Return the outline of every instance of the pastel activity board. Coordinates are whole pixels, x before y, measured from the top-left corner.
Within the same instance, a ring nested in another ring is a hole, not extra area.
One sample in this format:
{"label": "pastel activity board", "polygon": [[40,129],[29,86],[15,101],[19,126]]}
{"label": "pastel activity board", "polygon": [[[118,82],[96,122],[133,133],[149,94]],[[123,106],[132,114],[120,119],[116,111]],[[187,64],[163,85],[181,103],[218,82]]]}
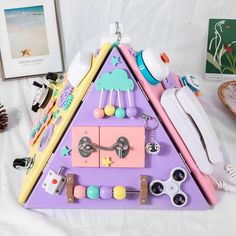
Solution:
{"label": "pastel activity board", "polygon": [[120,49],[131,68],[141,86],[144,90],[150,100],[149,102],[153,105],[156,110],[164,123],[165,126],[174,140],[177,147],[179,151],[195,177],[196,181],[204,193],[206,198],[210,204],[214,204],[217,202],[216,193],[216,189],[209,176],[201,172],[195,163],[193,158],[187,147],[172,123],[160,102],[162,94],[166,89],[171,88],[179,88],[186,85],[195,93],[199,93],[199,85],[197,81],[191,76],[185,76],[181,77],[171,71],[164,80],[156,86],[153,86],[143,75],[136,61],[136,53],[125,45],[120,45]]}
{"label": "pastel activity board", "polygon": [[[39,91],[34,100],[32,108],[34,109],[40,108],[38,116],[33,125],[31,135],[30,133],[29,148],[29,154],[30,160],[25,159],[21,160],[16,160],[13,165],[18,168],[25,164],[27,172],[24,178],[21,193],[18,201],[22,204],[26,202],[45,168],[45,167],[52,156],[59,142],[78,107],[81,103],[83,98],[107,55],[111,47],[111,44],[105,44],[101,49],[98,55],[92,57],[90,68],[88,72],[84,76],[80,82],[79,86],[74,88],[68,83],[67,76],[63,78],[50,78],[52,82],[50,83],[49,90],[53,91],[50,100],[44,95],[44,90],[40,91],[46,86],[39,85]],[[44,96],[46,97],[46,105],[42,100]]]}
{"label": "pastel activity board", "polygon": [[167,65],[169,59],[165,53],[158,53],[148,49],[137,53],[127,45],[123,45],[118,42],[111,44],[105,44],[94,54],[83,52],[79,53],[72,62],[66,75],[62,76],[50,72],[47,76],[48,84],[34,84],[40,88],[34,99],[32,109],[38,112],[38,117],[33,125],[29,143],[29,157],[15,160],[13,164],[16,169],[26,169],[26,173],[23,183],[19,201],[27,208],[84,208],[151,209],[208,209],[217,202],[215,188],[208,174],[202,172],[196,163],[189,149],[168,116],[163,107],[162,98],[166,96],[166,92],[173,89],[187,91],[190,100],[198,99],[193,95],[199,93],[199,85],[192,76],[181,77],[170,71]]}

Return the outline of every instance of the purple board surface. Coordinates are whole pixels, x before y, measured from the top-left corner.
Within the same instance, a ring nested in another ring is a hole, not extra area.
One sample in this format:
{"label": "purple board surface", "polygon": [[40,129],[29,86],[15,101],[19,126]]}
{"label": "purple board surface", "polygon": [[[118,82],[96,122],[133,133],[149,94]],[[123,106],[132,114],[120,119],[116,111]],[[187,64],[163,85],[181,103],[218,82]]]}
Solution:
{"label": "purple board surface", "polygon": [[[123,59],[117,48],[114,47],[96,78],[98,81],[104,73],[111,72],[115,69],[124,69],[127,73],[129,78],[134,81],[134,89],[131,94],[132,102],[138,110],[138,115],[133,119],[127,118],[119,119],[114,116],[101,119],[97,119],[93,116],[93,112],[98,106],[100,95],[100,91],[96,90],[94,83],[87,95],[54,153],[31,194],[26,204],[27,208],[79,208],[83,209],[88,208],[107,208],[128,209],[132,208],[143,209],[207,209],[210,207],[198,187],[175,148],[160,122],[156,130],[155,137],[161,147],[161,151],[156,155],[150,155],[146,154],[145,161],[145,168],[108,168],[102,167],[98,168],[72,167],[72,155],[66,156],[61,155],[61,149],[66,146],[72,148],[72,128],[80,126],[144,126],[144,120],[139,116],[144,113],[153,117],[157,117],[149,103],[138,86],[134,78]],[[115,186],[119,185],[125,186],[128,190],[139,190],[140,180],[140,175],[145,175],[149,176],[149,181],[156,179],[167,180],[172,169],[176,167],[181,167],[185,169],[188,174],[187,178],[181,187],[182,191],[186,193],[188,197],[188,202],[183,208],[177,208],[172,205],[168,195],[163,195],[159,197],[155,197],[149,193],[148,201],[148,205],[141,205],[139,199],[139,193],[129,193],[125,200],[114,200],[116,199],[104,200],[101,199],[91,200],[87,198],[81,200],[75,199],[75,203],[67,203],[66,189],[65,187],[59,195],[51,195],[44,191],[42,184],[50,170],[56,171],[62,166],[66,168],[65,174],[76,174],[75,185],[79,184],[87,186],[91,185],[116,187]],[[125,92],[121,92],[121,98],[122,106],[127,107],[128,103]],[[119,64],[112,63],[112,57],[119,57]],[[118,106],[117,96],[114,95],[112,100],[114,105]],[[146,144],[150,139],[150,133],[146,131]],[[103,97],[106,104],[106,99],[105,92]]]}

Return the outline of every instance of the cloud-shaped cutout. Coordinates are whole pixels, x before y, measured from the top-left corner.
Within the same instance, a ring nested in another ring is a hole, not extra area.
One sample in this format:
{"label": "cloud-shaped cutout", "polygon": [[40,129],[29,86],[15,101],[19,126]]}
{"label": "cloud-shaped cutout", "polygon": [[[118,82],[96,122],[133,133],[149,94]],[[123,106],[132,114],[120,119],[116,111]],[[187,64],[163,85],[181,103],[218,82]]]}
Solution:
{"label": "cloud-shaped cutout", "polygon": [[128,75],[126,71],[122,69],[116,69],[109,73],[110,72],[105,73],[101,76],[99,80],[97,80],[95,85],[97,90],[102,90],[102,89],[106,90],[110,90],[109,91],[113,89],[113,90],[128,91],[128,90],[132,91],[134,88],[134,84],[133,80],[129,79]]}

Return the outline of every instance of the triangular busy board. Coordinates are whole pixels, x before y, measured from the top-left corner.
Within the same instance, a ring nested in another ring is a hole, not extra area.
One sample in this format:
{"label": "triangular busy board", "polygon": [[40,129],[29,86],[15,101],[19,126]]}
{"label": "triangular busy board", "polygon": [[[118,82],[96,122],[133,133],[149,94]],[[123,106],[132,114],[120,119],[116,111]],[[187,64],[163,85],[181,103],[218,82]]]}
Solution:
{"label": "triangular busy board", "polygon": [[150,209],[207,209],[209,206],[171,141],[153,109],[133,76],[117,47],[113,47],[99,73],[96,77],[88,92],[43,172],[26,203],[26,208],[110,208],[125,209],[129,208]]}

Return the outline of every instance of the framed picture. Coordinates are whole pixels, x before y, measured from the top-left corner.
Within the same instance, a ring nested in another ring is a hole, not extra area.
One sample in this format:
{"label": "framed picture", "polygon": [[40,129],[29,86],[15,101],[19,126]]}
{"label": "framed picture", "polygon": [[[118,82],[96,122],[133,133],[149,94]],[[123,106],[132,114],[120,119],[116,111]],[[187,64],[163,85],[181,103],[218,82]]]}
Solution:
{"label": "framed picture", "polygon": [[217,80],[222,81],[220,80],[236,79],[236,34],[235,36],[236,30],[236,19],[209,19],[208,32],[207,54],[206,67],[206,74],[205,78],[212,81]]}
{"label": "framed picture", "polygon": [[42,75],[48,72],[59,72],[63,71],[63,67],[62,56],[59,37],[57,23],[55,4],[54,0],[10,0],[6,1],[0,1],[0,40],[1,58],[3,73],[3,79],[37,75]]}

